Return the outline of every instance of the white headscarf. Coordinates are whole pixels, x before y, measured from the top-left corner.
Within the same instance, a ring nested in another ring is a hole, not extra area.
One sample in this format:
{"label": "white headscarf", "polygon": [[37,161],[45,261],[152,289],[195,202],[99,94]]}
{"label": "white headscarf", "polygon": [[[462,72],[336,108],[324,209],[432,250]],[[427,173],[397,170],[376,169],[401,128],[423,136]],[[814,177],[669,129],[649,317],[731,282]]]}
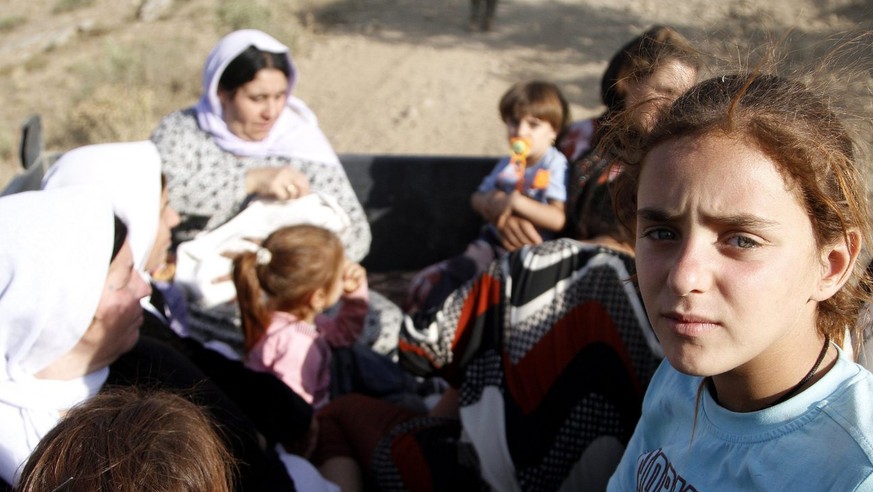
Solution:
{"label": "white headscarf", "polygon": [[79,184],[89,184],[99,187],[110,197],[115,214],[128,226],[128,238],[137,270],[143,271],[155,241],[161,212],[160,207],[162,189],[160,176],[161,160],[155,145],[149,141],[91,145],[77,148],[65,153],[56,161],[43,178],[42,188],[49,189]]}
{"label": "white headscarf", "polygon": [[108,375],[106,368],[80,378],[62,381],[37,379],[34,375],[74,347],[89,327],[100,300],[111,260],[114,226],[112,209],[108,198],[95,187],[76,186],[56,190],[24,192],[0,198],[0,229],[4,237],[0,249],[0,390],[0,477],[13,484],[19,467],[44,434],[55,425],[61,412],[97,393]]}
{"label": "white headscarf", "polygon": [[[252,29],[234,31],[220,40],[207,57],[203,75],[203,92],[196,106],[199,127],[210,134],[218,145],[226,151],[240,156],[263,157],[276,155],[336,165],[340,164],[338,158],[327,139],[318,126],[317,118],[304,102],[291,94],[298,80],[298,72],[291,58],[289,48],[264,32]],[[265,139],[261,141],[246,141],[233,134],[228,128],[224,120],[218,92],[219,81],[227,65],[250,46],[266,52],[286,54],[290,70],[286,106]]]}

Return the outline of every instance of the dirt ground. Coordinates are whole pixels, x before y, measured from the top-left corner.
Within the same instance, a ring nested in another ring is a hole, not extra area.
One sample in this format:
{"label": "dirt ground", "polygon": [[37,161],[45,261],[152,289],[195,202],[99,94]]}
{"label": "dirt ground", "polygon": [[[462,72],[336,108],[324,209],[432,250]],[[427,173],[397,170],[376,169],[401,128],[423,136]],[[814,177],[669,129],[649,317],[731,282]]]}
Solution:
{"label": "dirt ground", "polygon": [[[495,155],[505,152],[505,135],[496,110],[499,97],[515,80],[549,78],[565,91],[576,119],[599,113],[599,79],[610,55],[628,39],[654,23],[671,24],[701,47],[716,50],[739,42],[743,49],[790,32],[795,56],[815,58],[820,42],[837,33],[873,28],[873,2],[865,0],[500,0],[492,32],[468,32],[468,0],[300,0],[259,3],[272,14],[261,22],[276,27],[273,33],[290,45],[301,75],[296,93],[313,108],[338,153],[439,154]],[[80,0],[75,8],[61,9],[62,0],[6,0],[0,19],[0,177],[1,186],[18,170],[17,151],[20,124],[28,114],[42,114],[47,149],[62,150],[90,142],[145,139],[163,114],[193,103],[198,97],[202,62],[214,42],[230,28],[216,20],[216,10],[226,3],[209,0],[175,0],[157,21],[137,20],[137,0]]]}

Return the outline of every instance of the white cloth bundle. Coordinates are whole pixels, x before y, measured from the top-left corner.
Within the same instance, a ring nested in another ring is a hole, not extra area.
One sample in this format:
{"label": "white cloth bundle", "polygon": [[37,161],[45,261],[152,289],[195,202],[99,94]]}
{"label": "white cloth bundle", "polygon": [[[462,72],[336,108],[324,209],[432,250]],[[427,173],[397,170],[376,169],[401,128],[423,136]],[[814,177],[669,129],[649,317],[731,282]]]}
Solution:
{"label": "white cloth bundle", "polygon": [[308,224],[323,227],[338,234],[350,225],[350,219],[333,197],[315,193],[288,202],[270,201],[254,201],[244,210],[223,225],[192,240],[181,243],[177,249],[175,282],[185,290],[190,302],[207,309],[233,301],[236,295],[232,280],[228,279],[217,282],[215,280],[231,273],[232,261],[227,255],[247,251],[254,251],[258,246],[250,240],[263,240],[272,232],[282,227],[301,224]]}

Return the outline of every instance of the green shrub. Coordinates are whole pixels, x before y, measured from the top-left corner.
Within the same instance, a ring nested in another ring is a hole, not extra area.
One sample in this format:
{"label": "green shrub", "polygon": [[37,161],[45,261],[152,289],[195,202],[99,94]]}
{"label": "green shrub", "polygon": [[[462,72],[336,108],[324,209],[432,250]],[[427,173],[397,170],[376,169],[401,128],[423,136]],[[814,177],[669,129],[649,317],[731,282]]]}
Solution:
{"label": "green shrub", "polygon": [[237,0],[223,1],[217,9],[218,20],[219,24],[226,27],[230,30],[236,30],[246,28],[251,28],[260,29],[266,31],[270,28],[271,11],[268,7],[252,1]]}
{"label": "green shrub", "polygon": [[0,18],[0,32],[6,32],[11,31],[18,27],[27,23],[27,18],[23,16],[10,16],[6,17]]}
{"label": "green shrub", "polygon": [[[52,141],[47,143],[50,148],[67,148],[99,142],[147,139],[162,115],[190,103],[199,93],[199,67],[184,63],[184,51],[172,46],[161,48],[146,41],[141,41],[137,44],[106,43],[101,53],[89,64],[80,66],[71,75],[77,82],[71,85],[77,90],[70,98],[72,107],[68,110],[62,124],[63,131]],[[175,87],[183,81],[187,84],[183,88]],[[169,78],[167,67],[176,67],[169,72]]]}
{"label": "green shrub", "polygon": [[149,88],[114,84],[101,86],[97,90],[81,100],[68,112],[64,126],[66,134],[55,145],[60,148],[68,148],[98,142],[125,141],[147,139],[155,126],[151,116],[156,98],[155,92]]}
{"label": "green shrub", "polygon": [[290,47],[292,52],[296,52],[298,45],[298,34],[302,27],[296,16],[290,13],[294,10],[280,2],[272,2],[245,0],[224,0],[216,9],[217,24],[221,33],[225,33],[240,29],[258,29],[268,33]]}
{"label": "green shrub", "polygon": [[52,12],[55,13],[63,13],[72,11],[93,5],[94,0],[59,0],[55,5]]}

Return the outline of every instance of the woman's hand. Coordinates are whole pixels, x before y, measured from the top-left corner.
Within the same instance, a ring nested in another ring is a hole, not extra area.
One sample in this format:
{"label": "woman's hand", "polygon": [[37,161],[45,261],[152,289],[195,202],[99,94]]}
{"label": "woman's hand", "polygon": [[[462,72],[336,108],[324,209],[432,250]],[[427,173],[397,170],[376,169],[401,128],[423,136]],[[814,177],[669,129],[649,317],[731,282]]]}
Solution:
{"label": "woman's hand", "polygon": [[343,288],[343,294],[350,294],[359,288],[366,276],[366,270],[359,264],[346,260],[342,276]]}
{"label": "woman's hand", "polygon": [[483,192],[478,191],[474,192],[471,198],[471,204],[473,209],[489,223],[496,224],[512,212],[511,206],[512,202],[512,194],[503,192],[498,190],[491,190],[493,191]]}
{"label": "woman's hand", "polygon": [[486,219],[493,224],[497,224],[502,221],[512,213],[512,204],[514,196],[517,192],[507,193],[495,190],[488,195],[486,204],[487,214]]}
{"label": "woman's hand", "polygon": [[247,194],[254,194],[279,200],[289,200],[299,198],[309,193],[309,182],[304,174],[288,166],[280,167],[258,167],[249,169],[245,176],[245,189]]}

